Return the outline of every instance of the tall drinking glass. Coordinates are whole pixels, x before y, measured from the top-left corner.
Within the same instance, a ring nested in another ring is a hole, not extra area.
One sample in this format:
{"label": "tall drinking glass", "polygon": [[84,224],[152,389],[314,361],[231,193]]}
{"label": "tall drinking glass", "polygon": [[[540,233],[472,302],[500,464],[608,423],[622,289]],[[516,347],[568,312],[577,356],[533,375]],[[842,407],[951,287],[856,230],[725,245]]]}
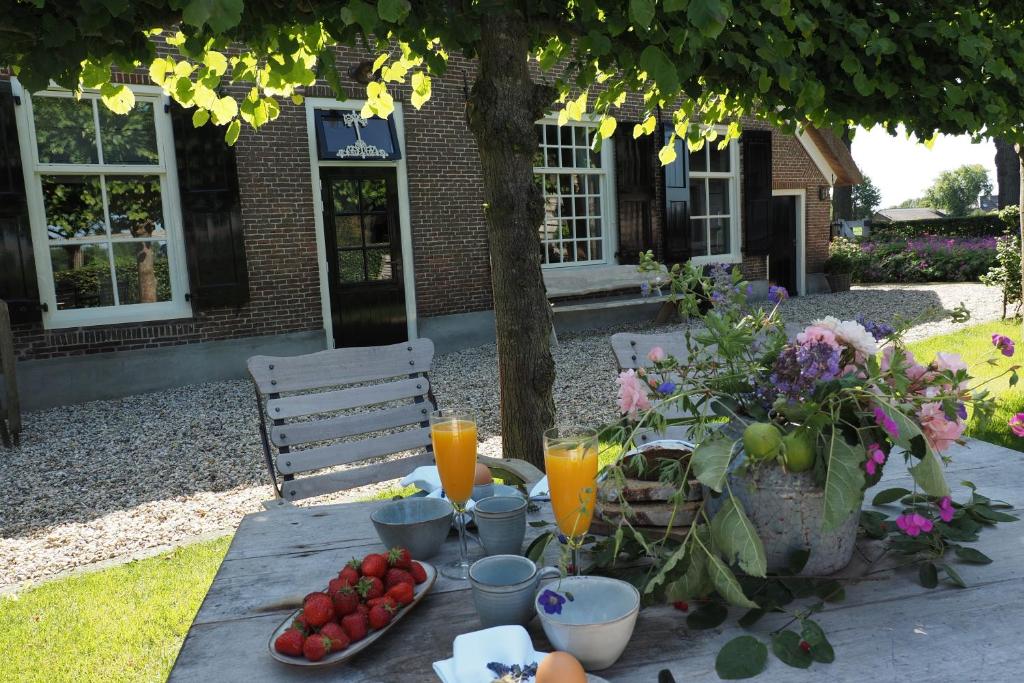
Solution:
{"label": "tall drinking glass", "polygon": [[477,423],[474,415],[466,411],[440,410],[433,412],[430,417],[431,435],[435,459],[444,492],[453,505],[458,526],[460,554],[459,560],[441,568],[441,573],[447,577],[460,580],[468,580],[470,563],[468,557],[465,527],[465,506],[471,496],[475,474],[477,454]]}
{"label": "tall drinking glass", "polygon": [[571,562],[576,575],[580,575],[579,551],[591,524],[597,491],[598,457],[598,440],[596,430],[577,426],[557,426],[544,432],[545,467],[549,483],[551,501],[555,520],[562,534],[566,537],[571,553]]}

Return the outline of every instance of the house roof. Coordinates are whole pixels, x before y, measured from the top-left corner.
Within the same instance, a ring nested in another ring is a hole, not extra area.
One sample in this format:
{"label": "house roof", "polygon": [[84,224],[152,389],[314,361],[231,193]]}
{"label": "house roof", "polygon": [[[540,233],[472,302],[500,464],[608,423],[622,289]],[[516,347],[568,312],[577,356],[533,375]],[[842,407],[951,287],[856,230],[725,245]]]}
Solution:
{"label": "house roof", "polygon": [[903,221],[926,220],[946,217],[944,213],[937,209],[925,207],[919,207],[915,208],[890,208],[877,211],[873,216],[873,220],[878,221]]}
{"label": "house roof", "polygon": [[807,126],[798,137],[828,181],[833,185],[843,186],[856,185],[863,182],[863,176],[845,143],[834,133],[830,130]]}

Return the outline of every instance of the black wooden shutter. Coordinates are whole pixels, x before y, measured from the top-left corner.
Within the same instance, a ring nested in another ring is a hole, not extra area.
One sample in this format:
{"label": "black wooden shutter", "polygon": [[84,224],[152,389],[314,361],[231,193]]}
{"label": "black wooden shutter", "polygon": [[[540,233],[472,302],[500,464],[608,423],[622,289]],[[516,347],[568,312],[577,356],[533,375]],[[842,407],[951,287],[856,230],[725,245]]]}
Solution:
{"label": "black wooden shutter", "polygon": [[[691,234],[689,214],[690,189],[689,185],[688,150],[684,141],[677,138],[675,142],[676,159],[664,168],[665,198],[664,240],[664,261],[669,264],[681,263],[691,258]],[[666,127],[664,133],[664,142],[667,144],[673,132],[671,127]]]}
{"label": "black wooden shutter", "polygon": [[0,81],[0,298],[9,304],[12,322],[19,323],[41,320],[41,310],[33,254],[29,217],[15,116],[15,105],[10,81]]}
{"label": "black wooden shutter", "polygon": [[746,255],[764,255],[769,252],[771,240],[772,166],[772,136],[770,131],[754,130],[742,133],[743,190],[744,204],[744,251]]}
{"label": "black wooden shutter", "polygon": [[191,113],[172,103],[172,118],[185,243],[187,252],[193,307],[203,309],[224,306],[240,306],[249,300],[248,277],[241,218],[239,189],[234,149],[224,142],[224,128],[209,123],[201,128],[193,128]]}
{"label": "black wooden shutter", "polygon": [[652,229],[652,209],[655,198],[655,159],[654,140],[652,136],[633,138],[631,133],[634,122],[619,123],[621,133],[615,136],[615,163],[617,190],[618,220],[618,264],[639,264],[639,252],[653,248]]}

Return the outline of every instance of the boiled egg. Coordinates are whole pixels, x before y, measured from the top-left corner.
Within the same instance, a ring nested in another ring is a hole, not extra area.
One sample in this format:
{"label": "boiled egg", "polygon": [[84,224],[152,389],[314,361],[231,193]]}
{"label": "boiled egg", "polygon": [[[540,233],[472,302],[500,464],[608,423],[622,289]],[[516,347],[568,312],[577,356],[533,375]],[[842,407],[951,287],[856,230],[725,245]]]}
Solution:
{"label": "boiled egg", "polygon": [[493,480],[491,473],[488,467],[481,463],[477,463],[476,466],[474,478],[474,485],[482,485],[491,484]]}
{"label": "boiled egg", "polygon": [[539,664],[535,678],[535,683],[586,683],[587,677],[584,669],[578,660],[572,655],[566,652],[556,651],[546,656]]}

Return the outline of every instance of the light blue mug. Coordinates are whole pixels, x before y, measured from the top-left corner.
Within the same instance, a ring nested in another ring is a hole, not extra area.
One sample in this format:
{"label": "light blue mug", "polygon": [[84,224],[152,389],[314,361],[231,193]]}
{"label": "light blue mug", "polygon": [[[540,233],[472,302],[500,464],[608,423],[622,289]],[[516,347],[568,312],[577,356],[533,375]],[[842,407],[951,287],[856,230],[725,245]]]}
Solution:
{"label": "light blue mug", "polygon": [[494,555],[477,560],[470,568],[469,575],[476,610],[484,628],[501,625],[526,625],[535,614],[534,601],[542,578],[555,578],[560,576],[560,569],[553,567],[539,568],[533,561],[520,555]]}
{"label": "light blue mug", "polygon": [[520,495],[512,496],[492,496],[476,502],[473,513],[481,543],[486,555],[521,554],[525,536],[527,509],[527,500]]}

